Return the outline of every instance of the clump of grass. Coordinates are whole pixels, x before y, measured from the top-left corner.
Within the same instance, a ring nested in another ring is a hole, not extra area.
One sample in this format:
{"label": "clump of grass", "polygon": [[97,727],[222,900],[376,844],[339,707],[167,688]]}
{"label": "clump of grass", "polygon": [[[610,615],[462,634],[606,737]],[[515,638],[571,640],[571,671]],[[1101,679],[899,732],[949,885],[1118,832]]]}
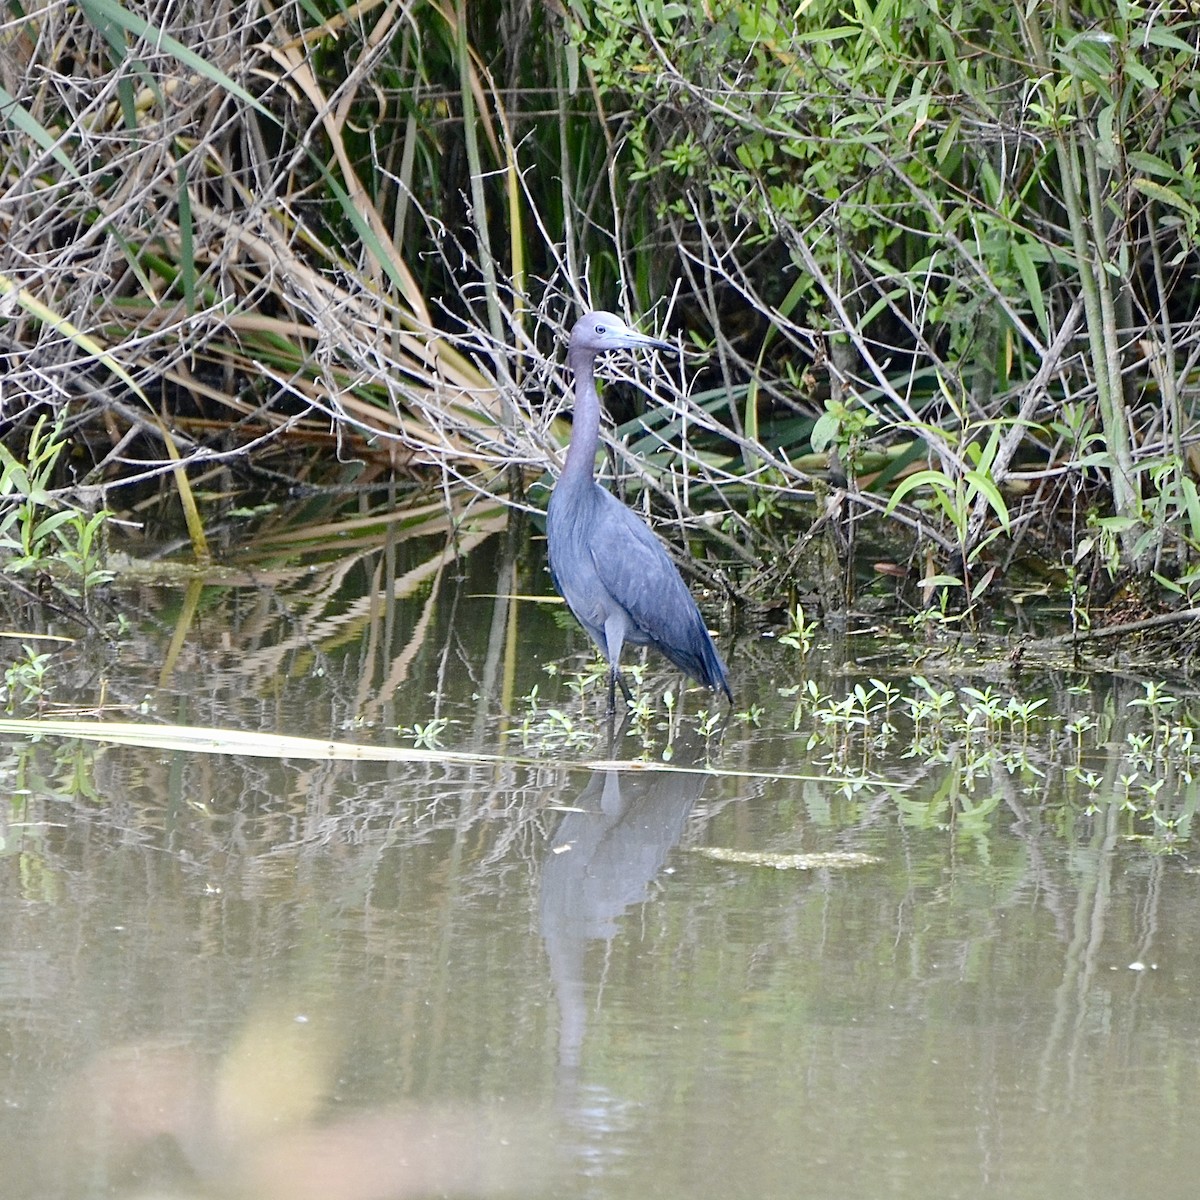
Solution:
{"label": "clump of grass", "polygon": [[[938,769],[934,795],[919,799],[898,790],[896,801],[904,820],[923,827],[953,828],[982,836],[1006,794],[998,780],[1011,780],[1018,791],[1046,792],[1056,777],[1066,801],[1087,817],[1112,807],[1126,820],[1126,835],[1174,849],[1188,835],[1198,795],[1192,782],[1200,777],[1200,753],[1192,719],[1179,719],[1182,701],[1159,682],[1145,682],[1145,695],[1127,705],[1133,722],[1144,713],[1147,727],[1126,729],[1113,766],[1114,749],[1102,723],[1089,713],[1051,713],[1047,696],[1019,696],[992,686],[939,686],[923,675],[913,675],[904,686],[875,679],[856,684],[841,698],[825,692],[811,679],[801,687],[783,689],[794,702],[792,726],[807,737],[807,750],[833,774],[885,786],[897,763],[914,762]],[[1054,747],[1067,747],[1069,758],[1055,752]]]}

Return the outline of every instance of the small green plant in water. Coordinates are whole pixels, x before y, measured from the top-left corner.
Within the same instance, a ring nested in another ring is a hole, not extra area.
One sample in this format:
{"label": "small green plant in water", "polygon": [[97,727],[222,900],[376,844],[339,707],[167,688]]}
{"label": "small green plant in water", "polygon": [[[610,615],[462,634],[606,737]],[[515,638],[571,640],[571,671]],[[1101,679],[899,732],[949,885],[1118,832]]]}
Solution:
{"label": "small green plant in water", "polygon": [[798,603],[789,614],[789,628],[779,639],[779,644],[792,648],[798,651],[802,658],[806,658],[812,649],[819,624],[816,620],[806,623],[803,607]]}
{"label": "small green plant in water", "polygon": [[[568,688],[581,697],[601,684],[607,687],[608,663],[598,655],[591,659],[583,670],[564,675],[564,679]],[[641,670],[640,664],[634,664],[627,672],[638,678],[637,672]]]}
{"label": "small green plant in water", "polygon": [[1168,736],[1171,728],[1169,714],[1179,703],[1179,699],[1165,692],[1161,685],[1153,681],[1146,681],[1143,685],[1146,693],[1144,697],[1130,701],[1129,707],[1145,709],[1151,719],[1152,739],[1157,745],[1159,738]]}
{"label": "small green plant in water", "polygon": [[757,486],[752,489],[747,503],[746,520],[753,528],[770,531],[781,519],[782,515],[778,502],[779,491],[787,485],[782,473],[770,468],[759,477]]}
{"label": "small green plant in water", "polygon": [[111,581],[114,576],[102,566],[102,544],[106,521],[112,515],[104,509],[88,517],[81,509],[64,505],[52,494],[51,485],[64,444],[61,418],[49,429],[46,416],[40,416],[30,436],[25,463],[0,443],[0,558],[7,559],[3,569],[12,573],[61,565],[79,585],[59,584],[68,595],[87,597],[92,588]]}
{"label": "small green plant in water", "polygon": [[19,708],[33,706],[42,707],[48,695],[47,669],[52,657],[50,653],[39,653],[26,643],[23,648],[26,656],[12,663],[4,672],[3,699],[6,711],[11,715]]}
{"label": "small green plant in water", "polygon": [[436,717],[425,723],[415,723],[409,727],[400,727],[399,731],[412,739],[414,747],[433,750],[442,748],[441,736],[449,724],[448,718]]}
{"label": "small green plant in water", "polygon": [[556,707],[542,707],[539,688],[536,684],[525,697],[526,713],[517,731],[525,749],[533,753],[549,755],[567,749],[592,750],[598,741],[598,735],[595,729],[586,724],[579,724],[563,710]]}

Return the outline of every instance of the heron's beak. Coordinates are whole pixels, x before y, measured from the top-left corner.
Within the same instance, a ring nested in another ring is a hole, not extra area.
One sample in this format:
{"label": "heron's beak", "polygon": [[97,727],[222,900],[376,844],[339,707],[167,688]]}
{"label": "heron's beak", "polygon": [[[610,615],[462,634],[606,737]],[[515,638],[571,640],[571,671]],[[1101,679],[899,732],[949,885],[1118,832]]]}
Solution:
{"label": "heron's beak", "polygon": [[634,332],[632,340],[639,346],[643,346],[647,348],[674,352],[677,348],[671,343]]}

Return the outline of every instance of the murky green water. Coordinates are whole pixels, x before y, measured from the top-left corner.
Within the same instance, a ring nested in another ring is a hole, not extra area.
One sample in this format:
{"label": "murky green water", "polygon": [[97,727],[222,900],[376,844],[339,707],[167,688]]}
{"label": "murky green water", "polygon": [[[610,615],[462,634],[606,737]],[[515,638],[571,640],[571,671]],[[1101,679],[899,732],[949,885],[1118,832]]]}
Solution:
{"label": "murky green water", "polygon": [[[401,555],[381,572],[295,574],[261,587],[144,592],[129,609],[136,633],[116,658],[83,646],[59,659],[53,699],[106,704],[108,716],[408,745],[416,739],[513,756],[499,763],[321,763],[7,739],[0,750],[5,803],[0,860],[0,1150],[5,1196],[355,1198],[435,1195],[585,1197],[1193,1197],[1200,1172],[1200,876],[1194,872],[1191,727],[1196,705],[1182,685],[1147,706],[1144,682],[980,666],[972,676],[924,661],[920,671],[956,719],[911,721],[913,649],[867,637],[821,642],[806,660],[776,640],[744,639],[731,656],[739,712],[758,704],[757,724],[735,715],[719,744],[695,734],[702,693],[689,692],[671,731],[661,702],[614,752],[688,763],[708,752],[721,773],[591,770],[573,765],[608,754],[595,698],[582,705],[561,673],[583,662],[584,641],[541,603],[496,599],[547,591],[534,557],[516,566],[487,538],[469,561]],[[799,871],[705,857],[712,846],[756,855],[851,852],[878,857],[877,865]],[[644,689],[656,699],[670,676],[653,672]],[[886,704],[871,677],[900,688]]]}

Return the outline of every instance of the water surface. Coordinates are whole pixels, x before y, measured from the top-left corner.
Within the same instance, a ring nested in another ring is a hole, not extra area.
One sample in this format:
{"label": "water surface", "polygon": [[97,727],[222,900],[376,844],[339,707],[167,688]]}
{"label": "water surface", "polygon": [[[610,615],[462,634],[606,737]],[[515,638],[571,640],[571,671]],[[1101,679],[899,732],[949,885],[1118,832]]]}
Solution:
{"label": "water surface", "polygon": [[[14,739],[4,742],[0,952],[0,1159],[10,1197],[375,1197],[435,1195],[585,1197],[1192,1197],[1200,1167],[1193,1115],[1200,1110],[1200,879],[1192,868],[1191,699],[1147,708],[1144,681],[1001,668],[922,663],[922,675],[969,714],[920,740],[900,697],[915,694],[912,647],[890,638],[820,639],[806,659],[774,639],[745,636],[731,654],[738,708],[721,738],[702,734],[704,694],[691,689],[671,714],[660,695],[678,682],[655,664],[641,687],[653,700],[640,726],[609,748],[595,686],[581,701],[568,682],[588,662],[584,639],[548,605],[538,553],[494,536],[463,561],[427,547],[387,567],[198,588],[147,588],[129,604],[134,631],[115,657],[84,646],[60,660],[54,697],[122,717],[400,745],[419,742],[506,756],[500,762],[350,763],[272,760]],[[853,851],[879,860],[857,869],[790,870],[707,858],[706,846],[764,855]],[[865,713],[878,699],[872,677],[900,690],[860,725],[833,711],[860,686]],[[608,755],[670,762],[671,771],[590,769]],[[998,717],[1002,704],[1040,701],[1036,715]]]}

